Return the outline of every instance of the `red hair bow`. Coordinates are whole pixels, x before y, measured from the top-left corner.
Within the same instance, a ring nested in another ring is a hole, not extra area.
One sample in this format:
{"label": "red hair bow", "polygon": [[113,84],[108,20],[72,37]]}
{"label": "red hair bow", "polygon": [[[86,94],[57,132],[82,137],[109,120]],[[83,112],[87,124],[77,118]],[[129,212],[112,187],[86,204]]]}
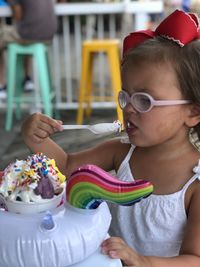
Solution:
{"label": "red hair bow", "polygon": [[198,19],[196,15],[192,13],[186,13],[180,10],[176,10],[170,15],[162,21],[155,31],[150,30],[146,30],[138,31],[131,33],[125,37],[123,44],[123,55],[131,48],[133,48],[144,42],[146,40],[152,38],[156,36],[161,36],[166,38],[175,42],[182,47],[193,40],[200,38],[199,25]]}

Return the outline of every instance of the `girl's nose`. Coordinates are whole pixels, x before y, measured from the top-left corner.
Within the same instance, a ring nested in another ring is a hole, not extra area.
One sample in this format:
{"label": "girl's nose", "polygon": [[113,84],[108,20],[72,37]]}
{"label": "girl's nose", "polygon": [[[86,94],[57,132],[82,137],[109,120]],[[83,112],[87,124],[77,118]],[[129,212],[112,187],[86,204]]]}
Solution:
{"label": "girl's nose", "polygon": [[130,113],[137,113],[137,111],[131,103],[129,103],[131,102],[127,103],[126,107],[124,109],[125,112]]}

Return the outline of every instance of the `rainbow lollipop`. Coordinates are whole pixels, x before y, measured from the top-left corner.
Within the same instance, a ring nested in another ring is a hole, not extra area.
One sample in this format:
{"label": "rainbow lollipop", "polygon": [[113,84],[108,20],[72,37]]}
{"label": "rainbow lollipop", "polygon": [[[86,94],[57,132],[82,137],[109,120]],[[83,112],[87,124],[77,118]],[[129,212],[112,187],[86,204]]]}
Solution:
{"label": "rainbow lollipop", "polygon": [[140,201],[141,199],[149,196],[153,191],[153,186],[149,181],[140,180],[129,182],[121,181],[114,177],[109,173],[94,165],[86,165],[81,167],[77,170],[73,172],[68,181],[67,186],[66,195],[68,203],[75,207],[85,209],[93,209],[97,208],[102,201],[107,201],[121,205],[128,206],[132,205],[136,202]]}

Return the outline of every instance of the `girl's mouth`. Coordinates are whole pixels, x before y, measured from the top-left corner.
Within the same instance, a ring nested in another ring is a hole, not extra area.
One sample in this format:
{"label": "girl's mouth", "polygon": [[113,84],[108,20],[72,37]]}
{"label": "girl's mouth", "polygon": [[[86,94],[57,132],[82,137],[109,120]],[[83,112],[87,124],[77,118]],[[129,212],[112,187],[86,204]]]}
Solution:
{"label": "girl's mouth", "polygon": [[126,131],[129,135],[129,133],[133,133],[133,131],[135,131],[138,127],[133,123],[129,121],[126,121]]}

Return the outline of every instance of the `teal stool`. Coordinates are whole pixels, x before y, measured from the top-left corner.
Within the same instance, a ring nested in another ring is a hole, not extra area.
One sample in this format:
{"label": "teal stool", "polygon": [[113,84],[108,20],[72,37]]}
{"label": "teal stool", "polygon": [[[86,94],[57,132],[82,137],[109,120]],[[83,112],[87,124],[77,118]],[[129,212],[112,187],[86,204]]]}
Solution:
{"label": "teal stool", "polygon": [[39,83],[39,87],[41,95],[41,101],[43,104],[44,113],[49,116],[53,116],[53,107],[52,102],[54,95],[51,86],[49,67],[48,61],[47,50],[47,46],[42,43],[36,43],[28,45],[23,45],[15,43],[9,43],[7,53],[8,53],[7,60],[7,97],[6,118],[5,129],[10,132],[13,122],[13,118],[14,106],[16,109],[16,118],[20,120],[21,114],[21,104],[24,102],[33,102],[33,97],[23,97],[23,90],[22,86],[23,74],[23,56],[28,55],[32,56],[35,66],[37,73]]}

